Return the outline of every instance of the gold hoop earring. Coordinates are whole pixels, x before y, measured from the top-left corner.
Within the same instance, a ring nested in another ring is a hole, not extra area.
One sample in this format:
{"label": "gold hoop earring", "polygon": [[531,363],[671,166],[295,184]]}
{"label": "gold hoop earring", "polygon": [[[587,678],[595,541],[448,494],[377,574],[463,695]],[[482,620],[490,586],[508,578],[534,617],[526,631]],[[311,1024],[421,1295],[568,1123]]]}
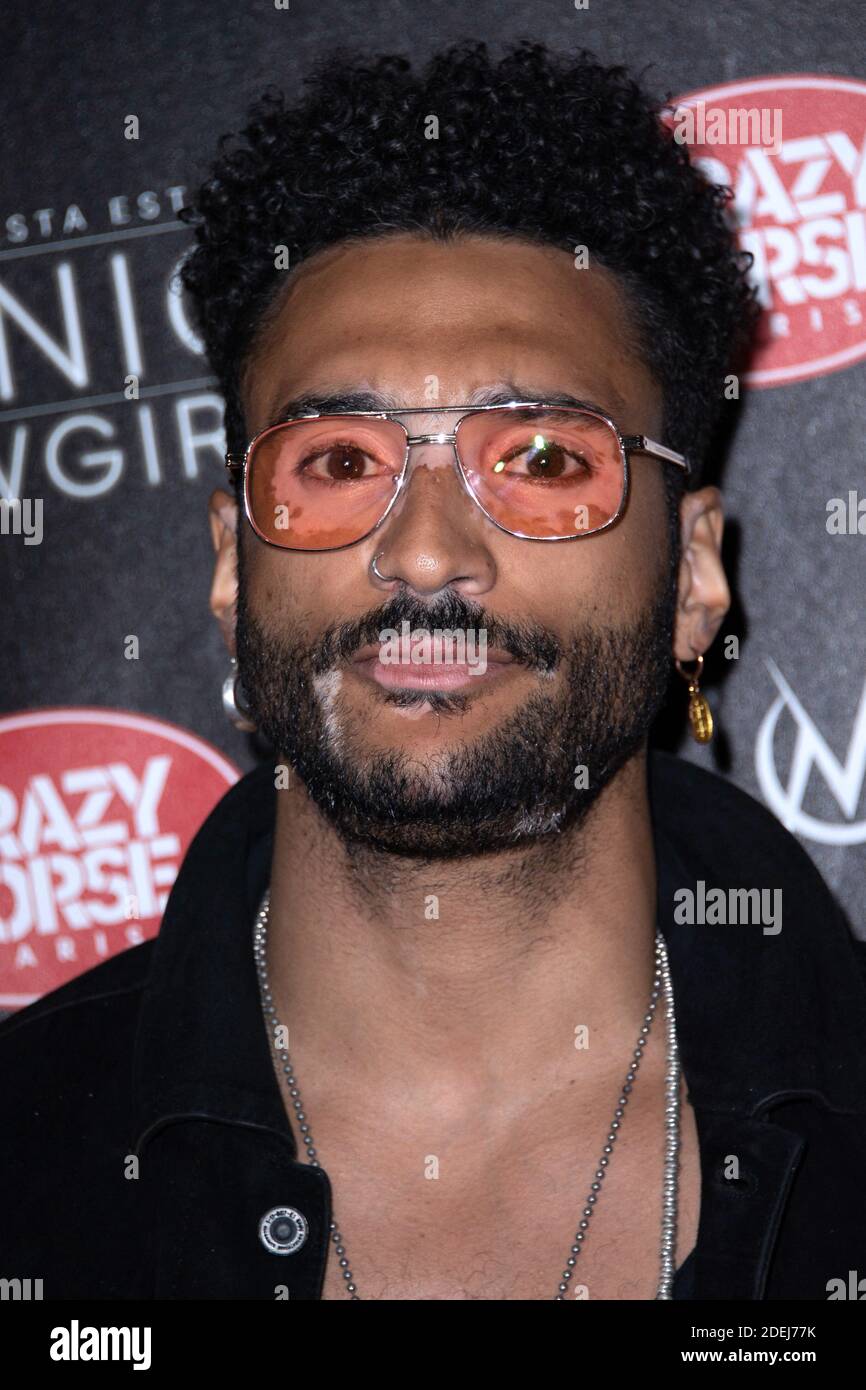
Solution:
{"label": "gold hoop earring", "polygon": [[699,682],[704,662],[704,655],[697,655],[697,669],[691,673],[684,670],[680,661],[675,658],[676,669],[689,686],[689,701],[688,712],[692,735],[700,743],[706,743],[712,738],[714,726],[712,714],[708,701],[699,688]]}

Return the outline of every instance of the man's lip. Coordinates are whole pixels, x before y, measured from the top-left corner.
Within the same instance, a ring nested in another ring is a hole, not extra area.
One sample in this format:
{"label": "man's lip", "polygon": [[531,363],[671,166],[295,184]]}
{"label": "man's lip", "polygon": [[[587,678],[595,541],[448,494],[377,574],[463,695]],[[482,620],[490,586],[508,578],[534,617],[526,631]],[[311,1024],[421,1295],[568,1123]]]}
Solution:
{"label": "man's lip", "polygon": [[[371,660],[379,656],[384,643],[369,644],[358,651],[352,659],[352,664],[357,664]],[[503,649],[489,649],[484,654],[484,658],[487,664],[509,664],[517,659]],[[411,667],[414,663],[409,661],[405,663],[392,663],[405,665]],[[447,667],[447,662],[441,663]]]}

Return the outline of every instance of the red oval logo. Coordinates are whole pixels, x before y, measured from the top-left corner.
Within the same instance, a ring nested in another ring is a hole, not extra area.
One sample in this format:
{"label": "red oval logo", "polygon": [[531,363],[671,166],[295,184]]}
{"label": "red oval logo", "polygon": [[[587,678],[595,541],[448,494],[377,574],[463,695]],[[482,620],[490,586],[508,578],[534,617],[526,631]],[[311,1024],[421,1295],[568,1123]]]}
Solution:
{"label": "red oval logo", "polygon": [[711,182],[730,186],[741,246],[755,256],[751,274],[764,310],[757,351],[743,380],[751,386],[768,387],[799,381],[845,368],[866,358],[866,82],[818,75],[777,75],[702,90],[680,97],[667,121],[677,140],[688,145],[692,159]]}
{"label": "red oval logo", "polygon": [[0,718],[0,1008],[18,1009],[110,956],[156,934],[169,891],[192,838],[217,801],[242,773],[215,748],[182,728],[163,721],[111,709],[59,707]]}

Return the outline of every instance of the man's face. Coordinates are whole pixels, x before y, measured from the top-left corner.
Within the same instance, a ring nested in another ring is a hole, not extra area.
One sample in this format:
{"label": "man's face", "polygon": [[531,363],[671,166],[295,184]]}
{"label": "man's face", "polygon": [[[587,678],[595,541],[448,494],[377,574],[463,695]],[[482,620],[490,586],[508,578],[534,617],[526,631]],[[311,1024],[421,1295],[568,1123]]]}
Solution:
{"label": "man's face", "polygon": [[[667,552],[667,505],[659,463],[634,455],[626,513],[608,530],[571,542],[528,541],[500,531],[469,498],[456,473],[450,445],[422,444],[413,447],[408,483],[382,527],[357,544],[324,553],[293,552],[266,545],[243,521],[237,640],[240,674],[259,728],[298,773],[318,807],[345,839],[404,854],[446,858],[501,849],[579,824],[615,773],[640,749],[666,694],[677,588]],[[430,409],[405,420],[413,435],[453,429],[455,416],[436,416],[436,407],[474,402],[479,392],[506,389],[529,401],[564,392],[602,405],[624,433],[661,434],[661,392],[631,348],[624,300],[611,278],[599,269],[577,269],[567,252],[474,235],[445,246],[406,234],[330,249],[301,266],[247,369],[244,402],[250,432],[261,430],[284,401],[305,394],[381,393],[392,404]],[[431,679],[414,664],[389,669],[387,686],[354,658],[378,644],[384,631],[438,630],[465,631],[477,654],[486,642],[487,674],[457,678],[445,663]],[[371,574],[372,556],[388,583]]]}

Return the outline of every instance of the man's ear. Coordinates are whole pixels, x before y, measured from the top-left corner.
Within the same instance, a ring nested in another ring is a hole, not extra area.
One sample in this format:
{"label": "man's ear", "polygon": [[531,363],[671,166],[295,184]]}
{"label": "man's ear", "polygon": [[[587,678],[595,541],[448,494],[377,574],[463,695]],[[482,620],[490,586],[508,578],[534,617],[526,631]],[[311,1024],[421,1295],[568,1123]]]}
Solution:
{"label": "man's ear", "polygon": [[237,590],[237,533],[238,511],[234,497],[223,489],[215,489],[209,500],[209,522],[216,559],[209,601],[210,608],[219,625],[223,638],[230,654],[235,655],[235,633]]}
{"label": "man's ear", "polygon": [[673,655],[682,662],[690,663],[711,646],[730,607],[731,595],[721,558],[721,544],[724,525],[723,499],[718,487],[706,486],[696,491],[684,493],[680,503],[681,553],[678,581],[678,598],[674,629]]}

